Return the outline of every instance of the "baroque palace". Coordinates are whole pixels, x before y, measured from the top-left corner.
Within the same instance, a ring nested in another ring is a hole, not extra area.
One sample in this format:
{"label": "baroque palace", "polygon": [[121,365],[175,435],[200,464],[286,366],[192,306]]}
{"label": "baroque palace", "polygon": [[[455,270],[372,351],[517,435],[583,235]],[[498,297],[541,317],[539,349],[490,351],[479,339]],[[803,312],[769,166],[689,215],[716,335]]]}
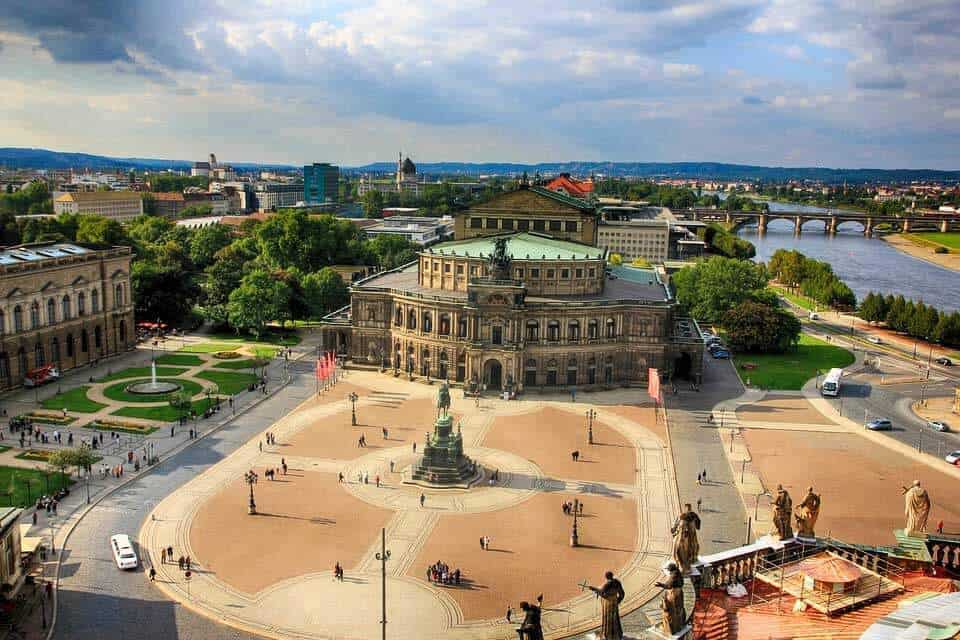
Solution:
{"label": "baroque palace", "polygon": [[582,201],[535,187],[520,187],[459,215],[456,240],[424,249],[413,263],[360,280],[351,287],[351,304],[325,317],[322,330],[325,349],[335,349],[351,361],[417,377],[447,379],[473,389],[522,392],[528,389],[646,384],[650,367],[670,376],[698,381],[702,370],[702,336],[694,320],[677,317],[675,300],[655,270],[607,266],[606,251],[595,246],[596,213]]}
{"label": "baroque palace", "polygon": [[134,314],[130,285],[130,247],[96,249],[67,243],[45,243],[8,248],[0,251],[0,361],[0,391],[21,386],[29,372],[45,365],[54,365],[65,371],[132,348],[135,344]]}

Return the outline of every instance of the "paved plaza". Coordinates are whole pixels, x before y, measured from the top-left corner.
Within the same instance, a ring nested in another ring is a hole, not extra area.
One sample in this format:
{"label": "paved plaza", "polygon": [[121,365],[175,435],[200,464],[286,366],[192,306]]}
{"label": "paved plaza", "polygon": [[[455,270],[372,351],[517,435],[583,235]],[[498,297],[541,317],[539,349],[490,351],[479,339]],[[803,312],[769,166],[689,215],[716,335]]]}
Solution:
{"label": "paved plaza", "polygon": [[[628,406],[645,398],[637,389],[579,395],[576,404],[560,395],[514,401],[485,398],[478,403],[454,389],[452,415],[464,439],[465,453],[500,479],[491,483],[488,478],[469,489],[423,489],[400,482],[436,417],[436,387],[370,372],[350,371],[334,389],[309,400],[268,428],[275,445],[262,433],[158,503],[139,534],[141,550],[158,570],[157,586],[179,603],[221,622],[270,637],[367,638],[380,635],[380,531],[386,529],[389,636],[393,638],[516,638],[515,626],[503,617],[508,607],[544,594],[544,631],[556,638],[595,628],[598,612],[596,599],[577,585],[584,580],[597,585],[607,569],[615,571],[626,587],[625,611],[642,606],[658,593],[653,584],[670,552],[670,526],[679,508],[667,443],[661,438],[652,407]],[[439,561],[462,571],[461,585],[438,585],[427,579],[427,567]],[[573,519],[560,508],[573,499],[583,502],[583,517],[579,519],[580,547],[571,548],[569,541]],[[173,545],[174,556],[189,555],[195,568],[189,583],[175,563],[161,563],[160,549]],[[252,469],[260,475],[255,488],[258,515],[247,515],[248,488],[242,474]],[[587,444],[587,409],[596,410],[592,445]],[[356,392],[358,425],[351,427],[350,394]],[[334,580],[334,563],[344,566],[345,580]],[[280,469],[274,481],[264,478],[267,468]],[[489,537],[489,549],[482,550],[479,539]]]}

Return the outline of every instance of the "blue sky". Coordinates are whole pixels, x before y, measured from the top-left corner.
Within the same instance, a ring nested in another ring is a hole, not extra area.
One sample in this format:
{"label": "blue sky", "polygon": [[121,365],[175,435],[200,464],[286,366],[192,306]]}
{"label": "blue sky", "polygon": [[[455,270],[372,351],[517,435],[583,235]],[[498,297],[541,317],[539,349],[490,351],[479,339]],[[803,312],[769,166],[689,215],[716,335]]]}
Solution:
{"label": "blue sky", "polygon": [[711,161],[798,166],[960,168],[960,3],[954,1],[597,0],[593,2],[470,0],[331,2],[300,0],[105,0],[67,3],[62,0],[7,0],[0,22],[0,146],[29,146],[114,155],[200,159],[213,150],[222,160],[285,162],[330,161],[348,165],[393,159],[399,149],[420,161],[555,161],[566,160]]}

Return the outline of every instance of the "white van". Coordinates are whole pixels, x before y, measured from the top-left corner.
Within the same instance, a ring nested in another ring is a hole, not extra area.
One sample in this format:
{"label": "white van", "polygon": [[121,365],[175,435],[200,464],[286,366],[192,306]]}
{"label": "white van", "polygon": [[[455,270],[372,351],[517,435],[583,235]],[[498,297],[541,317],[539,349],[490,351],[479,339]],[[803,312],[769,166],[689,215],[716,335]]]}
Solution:
{"label": "white van", "polygon": [[137,568],[138,564],[138,559],[128,536],[124,534],[116,534],[111,537],[111,546],[117,567],[123,570]]}

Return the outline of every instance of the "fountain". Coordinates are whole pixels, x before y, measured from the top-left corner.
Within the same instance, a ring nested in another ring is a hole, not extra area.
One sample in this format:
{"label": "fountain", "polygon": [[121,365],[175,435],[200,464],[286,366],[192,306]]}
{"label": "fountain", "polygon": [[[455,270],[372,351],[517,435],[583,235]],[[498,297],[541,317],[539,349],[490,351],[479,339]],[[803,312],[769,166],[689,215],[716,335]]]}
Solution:
{"label": "fountain", "polygon": [[156,360],[151,360],[151,378],[149,382],[145,381],[139,381],[132,383],[126,387],[126,391],[130,393],[145,395],[158,395],[170,393],[180,389],[181,385],[174,382],[165,380],[161,381],[157,381]]}
{"label": "fountain", "polygon": [[454,434],[452,418],[449,414],[450,398],[448,386],[444,383],[440,388],[438,402],[438,415],[432,435],[428,433],[421,457],[410,469],[403,483],[436,488],[468,488],[482,477],[482,469],[472,460],[463,453],[462,434],[458,431]]}

